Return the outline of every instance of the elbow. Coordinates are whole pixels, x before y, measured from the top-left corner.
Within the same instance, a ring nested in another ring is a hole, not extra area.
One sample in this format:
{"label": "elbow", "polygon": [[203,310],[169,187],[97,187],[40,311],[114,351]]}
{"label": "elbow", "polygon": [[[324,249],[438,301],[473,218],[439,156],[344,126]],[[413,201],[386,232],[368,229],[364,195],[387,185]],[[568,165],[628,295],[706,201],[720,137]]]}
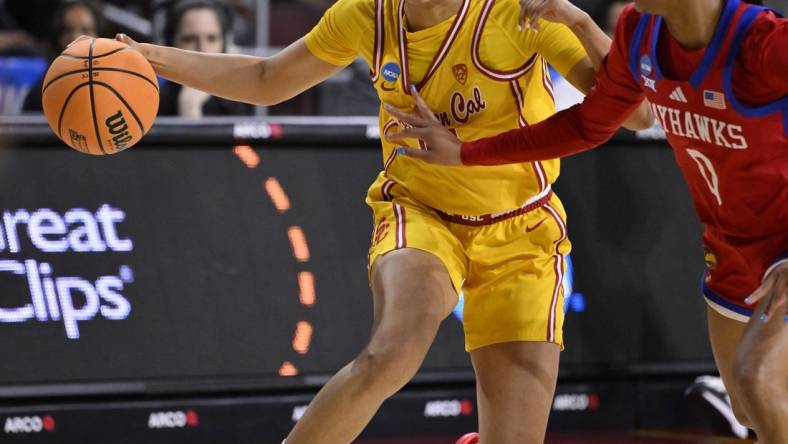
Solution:
{"label": "elbow", "polygon": [[627,129],[633,131],[639,131],[648,129],[652,127],[654,123],[654,119],[652,115],[647,117],[644,116],[629,120],[623,126]]}
{"label": "elbow", "polygon": [[253,87],[255,89],[246,97],[250,98],[249,103],[258,106],[271,106],[276,105],[285,101],[280,92],[275,88],[269,86],[274,83],[275,72],[272,65],[267,58],[261,58],[256,67],[257,71],[256,75],[257,81]]}
{"label": "elbow", "polygon": [[650,128],[655,124],[655,117],[650,107],[648,106],[642,106],[626,120],[623,125],[627,129],[634,131],[638,131]]}

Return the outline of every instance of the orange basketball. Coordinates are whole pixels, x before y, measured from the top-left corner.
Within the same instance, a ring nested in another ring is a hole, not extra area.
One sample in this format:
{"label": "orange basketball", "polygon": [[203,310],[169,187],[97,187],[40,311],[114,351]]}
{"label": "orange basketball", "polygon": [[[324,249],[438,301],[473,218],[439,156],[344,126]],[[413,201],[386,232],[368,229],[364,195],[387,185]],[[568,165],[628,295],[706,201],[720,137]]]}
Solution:
{"label": "orange basketball", "polygon": [[159,102],[159,92],[155,72],[149,63],[142,55],[125,44],[114,40],[102,38],[78,40],[53,61],[44,79],[42,94],[43,109],[52,130],[70,147],[81,152],[96,155],[114,154],[136,144],[150,128],[157,114]]}

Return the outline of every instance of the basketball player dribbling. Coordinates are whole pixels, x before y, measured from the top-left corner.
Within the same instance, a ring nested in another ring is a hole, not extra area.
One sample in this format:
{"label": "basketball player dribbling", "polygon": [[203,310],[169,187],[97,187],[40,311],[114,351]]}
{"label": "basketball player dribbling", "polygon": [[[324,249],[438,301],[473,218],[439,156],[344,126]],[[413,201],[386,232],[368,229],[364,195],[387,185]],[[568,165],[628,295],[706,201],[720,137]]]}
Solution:
{"label": "basketball player dribbling", "polygon": [[[704,239],[706,265],[702,289],[708,304],[708,326],[716,363],[731,397],[733,409],[740,422],[753,428],[762,444],[788,444],[788,272],[788,22],[769,10],[737,0],[635,0],[635,6],[624,10],[610,54],[597,74],[597,85],[584,102],[541,123],[492,138],[464,143],[436,122],[423,102],[416,114],[392,113],[415,127],[391,138],[421,137],[430,150],[398,149],[401,153],[438,165],[502,165],[564,156],[592,148],[607,140],[627,115],[647,97],[675,152],[676,159],[687,181],[698,214],[705,227]],[[542,13],[558,3],[550,0],[536,0]]]}
{"label": "basketball player dribbling", "polygon": [[[562,339],[564,258],[570,249],[564,211],[551,186],[560,172],[558,159],[470,169],[431,166],[397,154],[394,144],[383,140],[383,170],[368,191],[367,200],[374,217],[373,237],[369,255],[369,276],[374,298],[373,334],[367,346],[323,387],[287,438],[287,444],[347,444],[359,435],[382,403],[416,374],[442,322],[457,304],[460,290],[465,296],[464,331],[477,379],[481,440],[497,444],[542,443],[555,386]],[[162,77],[220,97],[263,105],[280,103],[327,79],[360,56],[369,64],[372,80],[382,103],[406,109],[413,106],[412,94],[417,88],[444,124],[463,138],[478,138],[539,122],[554,112],[548,62],[582,91],[590,91],[596,67],[609,49],[610,40],[585,13],[563,0],[550,17],[572,26],[529,20],[530,29],[519,30],[520,4],[517,0],[339,0],[306,37],[270,58],[198,53],[135,42],[120,34],[117,38],[140,51]],[[403,127],[385,108],[380,109],[380,132],[384,135]],[[633,126],[648,127],[652,119],[647,105],[633,115]]]}

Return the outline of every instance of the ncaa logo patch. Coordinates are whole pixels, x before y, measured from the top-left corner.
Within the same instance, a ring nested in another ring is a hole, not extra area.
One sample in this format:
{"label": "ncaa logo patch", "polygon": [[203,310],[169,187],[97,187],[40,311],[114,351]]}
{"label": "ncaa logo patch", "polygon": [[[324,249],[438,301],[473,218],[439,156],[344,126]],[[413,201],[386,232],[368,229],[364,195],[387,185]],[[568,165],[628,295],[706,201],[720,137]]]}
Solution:
{"label": "ncaa logo patch", "polygon": [[382,71],[382,76],[386,82],[396,82],[399,77],[401,73],[400,67],[394,62],[390,62],[383,66]]}
{"label": "ncaa logo patch", "polygon": [[640,62],[640,67],[641,71],[644,76],[650,76],[653,70],[653,67],[652,62],[650,56],[646,54],[641,57]]}

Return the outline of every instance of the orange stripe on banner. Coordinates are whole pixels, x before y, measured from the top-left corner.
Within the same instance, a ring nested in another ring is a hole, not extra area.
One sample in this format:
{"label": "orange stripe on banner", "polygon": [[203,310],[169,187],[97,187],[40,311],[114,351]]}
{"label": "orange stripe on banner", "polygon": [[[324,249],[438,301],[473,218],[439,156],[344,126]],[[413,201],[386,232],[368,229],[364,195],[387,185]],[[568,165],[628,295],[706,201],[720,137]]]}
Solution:
{"label": "orange stripe on banner", "polygon": [[277,210],[278,211],[283,213],[290,209],[290,202],[285,192],[276,178],[270,176],[265,183],[265,188],[272,202]]}
{"label": "orange stripe on banner", "polygon": [[299,373],[297,368],[293,364],[288,361],[284,361],[281,366],[278,372],[280,376],[284,377],[297,376]]}
{"label": "orange stripe on banner", "polygon": [[301,304],[310,307],[314,305],[316,300],[316,296],[313,273],[306,271],[298,273],[298,280],[300,292],[299,297]]}
{"label": "orange stripe on banner", "polygon": [[290,240],[294,255],[297,261],[301,262],[305,262],[309,261],[310,257],[309,249],[307,243],[303,230],[297,226],[289,227],[288,236]]}
{"label": "orange stripe on banner", "polygon": [[258,154],[253,150],[251,146],[247,145],[239,145],[234,147],[233,151],[244,164],[249,168],[253,168],[257,167],[260,163],[260,158]]}
{"label": "orange stripe on banner", "polygon": [[310,323],[305,321],[299,321],[297,325],[292,345],[294,350],[300,354],[305,354],[308,352],[311,342],[313,329]]}

